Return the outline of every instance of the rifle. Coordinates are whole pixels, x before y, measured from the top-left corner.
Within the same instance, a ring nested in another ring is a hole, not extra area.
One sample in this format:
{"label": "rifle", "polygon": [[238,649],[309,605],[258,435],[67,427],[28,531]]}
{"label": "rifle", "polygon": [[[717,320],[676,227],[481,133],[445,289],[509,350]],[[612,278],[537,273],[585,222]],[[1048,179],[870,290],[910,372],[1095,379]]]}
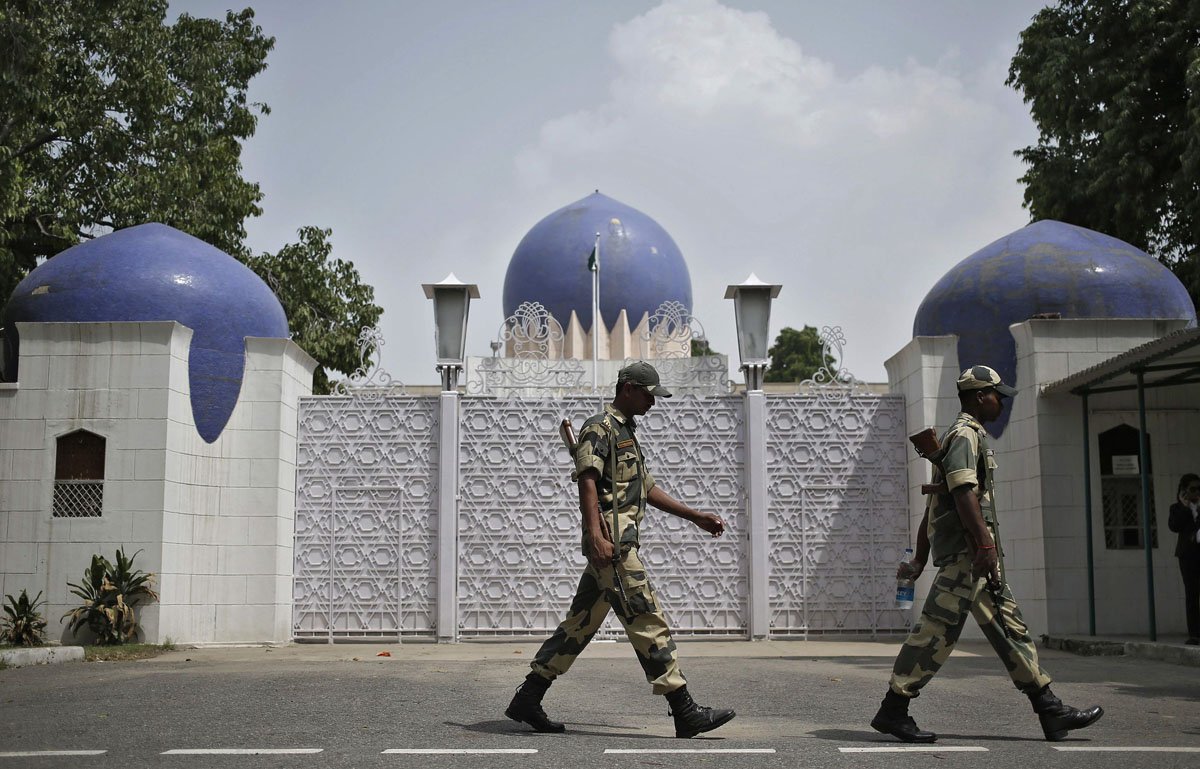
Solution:
{"label": "rifle", "polygon": [[[930,462],[944,479],[945,474],[941,464],[944,454],[935,429],[930,427],[908,437],[918,455]],[[1004,586],[997,571],[985,576],[985,586],[997,610],[996,618],[1004,635],[1014,640],[1021,640],[1010,630],[1003,613],[1004,598],[1003,594]],[[921,491],[923,495],[950,494],[947,483],[943,480],[937,483],[922,484]],[[972,558],[978,547],[970,531],[963,530]]]}
{"label": "rifle", "polygon": [[[611,528],[603,515],[599,515],[602,533],[614,546],[613,558],[614,580],[621,605],[619,609],[623,615],[628,616],[627,608],[628,602],[623,583],[620,577],[619,570],[621,555],[619,544],[613,535],[613,531],[618,530],[618,513],[615,476],[615,450],[610,444],[610,458],[613,465],[612,473],[613,485],[612,524]],[[574,457],[578,446],[571,421],[565,417],[560,424],[559,435],[572,457]]]}

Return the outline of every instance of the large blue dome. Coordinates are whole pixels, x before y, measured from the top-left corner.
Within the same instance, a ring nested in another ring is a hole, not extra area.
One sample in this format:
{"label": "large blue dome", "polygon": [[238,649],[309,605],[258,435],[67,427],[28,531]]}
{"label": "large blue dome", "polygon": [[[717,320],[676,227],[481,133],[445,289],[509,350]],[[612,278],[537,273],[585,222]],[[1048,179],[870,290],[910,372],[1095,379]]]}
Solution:
{"label": "large blue dome", "polygon": [[[919,307],[914,323],[913,336],[958,335],[958,360],[963,367],[979,363],[994,367],[1007,383],[1016,380],[1016,350],[1009,326],[1041,313],[1057,313],[1063,318],[1132,318],[1185,319],[1196,325],[1196,309],[1185,287],[1163,264],[1134,246],[1098,232],[1052,220],[1040,220],[991,243],[960,262],[936,283]],[[1009,417],[1009,406],[988,429],[998,437],[1003,431]]]}
{"label": "large blue dome", "polygon": [[66,250],[33,270],[17,287],[4,310],[3,320],[7,344],[6,371],[15,371],[18,353],[17,322],[96,322],[177,321],[193,330],[189,359],[189,379],[193,417],[200,435],[209,443],[217,439],[231,415],[241,389],[246,337],[289,337],[286,315],[272,290],[247,267],[215,247],[167,225],[151,223],[120,230]]}
{"label": "large blue dome", "polygon": [[519,243],[508,266],[504,285],[503,302],[505,317],[511,316],[523,302],[539,302],[566,328],[574,310],[585,332],[592,328],[592,279],[587,265],[597,231],[600,235],[600,291],[601,315],[608,330],[613,327],[622,308],[626,310],[630,326],[636,326],[646,312],[652,315],[665,301],[677,301],[692,310],[692,290],[687,266],[675,242],[657,222],[637,210],[597,192],[552,213],[536,224]]}

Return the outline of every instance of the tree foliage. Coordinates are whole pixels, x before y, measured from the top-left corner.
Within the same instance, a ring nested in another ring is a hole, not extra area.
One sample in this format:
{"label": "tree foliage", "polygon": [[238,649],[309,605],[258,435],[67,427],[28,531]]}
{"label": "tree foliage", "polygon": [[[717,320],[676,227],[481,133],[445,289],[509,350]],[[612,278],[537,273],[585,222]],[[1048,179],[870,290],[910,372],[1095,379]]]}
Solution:
{"label": "tree foliage", "polygon": [[179,228],[235,255],[242,253],[246,217],[259,214],[260,188],[241,177],[241,141],[250,137],[267,106],[248,102],[246,92],[250,79],[263,70],[274,42],[255,23],[252,9],[228,13],[224,22],[181,15],[176,24],[166,25],[167,0],[17,0],[0,8],[0,249],[5,261],[2,290],[11,292],[14,282],[40,260],[98,234],[154,220]]}
{"label": "tree foliage", "polygon": [[274,254],[266,253],[248,259],[247,264],[272,287],[287,313],[294,341],[321,363],[314,375],[314,393],[328,393],[331,385],[327,369],[352,373],[360,362],[358,351],[358,334],[364,327],[375,326],[383,311],[373,303],[374,289],[362,281],[352,262],[332,258],[331,230],[305,226],[299,232],[299,241],[285,246]]}
{"label": "tree foliage", "polygon": [[1063,0],[1039,12],[1021,35],[1019,47],[1011,63],[1007,83],[1022,93],[1040,133],[1038,143],[1015,153],[1027,164],[1024,198],[1034,220],[1055,219],[1101,231],[1145,249],[1174,270],[1196,300],[1200,293],[1200,272],[1197,268],[1200,245],[1200,180],[1200,3],[1193,0]]}
{"label": "tree foliage", "polygon": [[[357,327],[343,328],[337,324],[378,318],[382,311],[371,303],[371,292],[348,262],[328,260],[328,231],[304,227],[299,243],[283,247],[274,257],[252,257],[245,244],[247,218],[260,215],[261,188],[242,176],[241,149],[269,108],[247,98],[248,82],[263,70],[274,43],[255,22],[253,9],[227,12],[224,20],[195,18],[185,14],[167,25],[168,0],[11,0],[0,5],[0,299],[8,297],[21,278],[42,261],[88,238],[149,221],[162,222],[195,236],[254,266],[271,263],[271,274],[288,276],[273,285],[287,310],[295,338],[325,367],[350,372],[357,364]],[[303,264],[281,267],[279,260],[294,257]],[[325,250],[319,267],[312,255]],[[328,381],[323,369],[317,382]]]}
{"label": "tree foliage", "polygon": [[832,357],[824,353],[817,328],[805,325],[801,331],[790,327],[783,328],[768,351],[770,364],[765,376],[765,382],[798,382],[811,378],[822,366],[831,367],[835,361]]}

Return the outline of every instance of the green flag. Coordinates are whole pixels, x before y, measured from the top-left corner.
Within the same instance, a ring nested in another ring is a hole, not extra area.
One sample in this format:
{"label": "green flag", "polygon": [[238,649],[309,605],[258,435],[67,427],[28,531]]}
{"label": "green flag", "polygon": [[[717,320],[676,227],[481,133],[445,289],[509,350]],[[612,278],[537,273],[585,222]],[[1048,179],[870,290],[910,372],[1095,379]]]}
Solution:
{"label": "green flag", "polygon": [[594,246],[588,257],[587,267],[590,272],[594,272],[598,271],[598,259],[597,248]]}

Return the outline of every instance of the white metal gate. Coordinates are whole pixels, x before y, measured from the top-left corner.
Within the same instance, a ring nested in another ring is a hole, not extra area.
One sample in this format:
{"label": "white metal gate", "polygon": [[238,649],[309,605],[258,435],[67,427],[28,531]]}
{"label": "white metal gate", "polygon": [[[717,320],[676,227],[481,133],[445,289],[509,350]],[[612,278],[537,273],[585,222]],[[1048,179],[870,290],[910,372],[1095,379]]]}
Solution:
{"label": "white metal gate", "polygon": [[330,396],[301,399],[298,440],[293,629],[296,638],[326,640],[431,635],[436,627],[436,470],[434,459],[438,434],[436,398]]}
{"label": "white metal gate", "polygon": [[[570,418],[578,431],[584,420],[601,409],[604,400],[592,397],[464,399],[462,413],[461,496],[459,510],[459,631],[464,638],[503,635],[545,635],[557,625],[569,604],[585,562],[580,550],[580,517],[576,487],[570,480],[571,463],[557,436],[560,419]],[[744,636],[747,588],[741,455],[741,398],[735,397],[661,399],[653,410],[639,420],[639,434],[651,473],[667,492],[697,508],[718,512],[727,521],[728,535],[716,540],[686,521],[650,508],[643,525],[641,555],[675,633]]]}
{"label": "white metal gate", "polygon": [[895,568],[909,542],[907,506],[904,404],[902,396],[853,393],[849,390],[831,389],[804,395],[774,396],[767,399],[767,453],[770,559],[770,622],[772,636],[829,633],[869,633],[904,630],[908,624],[907,614],[895,609]]}

